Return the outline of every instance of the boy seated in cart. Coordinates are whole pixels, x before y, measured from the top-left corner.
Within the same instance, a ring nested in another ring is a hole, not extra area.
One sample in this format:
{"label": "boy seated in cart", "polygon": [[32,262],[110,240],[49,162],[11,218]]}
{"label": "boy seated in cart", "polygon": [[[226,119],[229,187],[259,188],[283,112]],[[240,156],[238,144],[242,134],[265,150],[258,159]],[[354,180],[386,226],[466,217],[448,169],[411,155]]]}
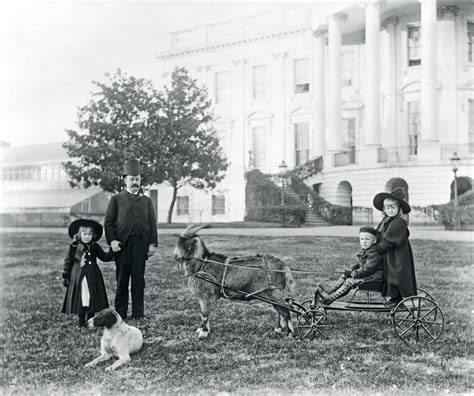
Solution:
{"label": "boy seated in cart", "polygon": [[358,262],[349,269],[345,270],[343,275],[332,285],[327,285],[323,283],[319,283],[315,292],[315,297],[312,305],[316,307],[319,303],[330,304],[335,300],[349,293],[350,290],[358,286],[365,281],[377,281],[381,283],[384,278],[384,272],[383,268],[382,255],[376,250],[374,245],[377,239],[377,231],[372,227],[361,227],[359,230],[359,241],[362,249],[357,253]]}

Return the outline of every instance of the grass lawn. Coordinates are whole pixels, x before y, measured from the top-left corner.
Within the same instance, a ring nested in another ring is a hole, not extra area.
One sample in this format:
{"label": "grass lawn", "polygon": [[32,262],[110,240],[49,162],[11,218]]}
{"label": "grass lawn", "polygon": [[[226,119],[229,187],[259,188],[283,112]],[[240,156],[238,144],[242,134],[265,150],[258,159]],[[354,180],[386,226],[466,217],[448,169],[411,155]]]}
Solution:
{"label": "grass lawn", "polygon": [[[414,394],[473,391],[472,381],[474,370],[471,321],[473,278],[473,244],[459,242],[413,241],[418,283],[431,293],[444,312],[446,325],[442,338],[428,349],[416,350],[405,346],[397,337],[387,314],[329,312],[332,326],[328,339],[304,341],[282,337],[272,331],[276,320],[276,312],[266,304],[248,305],[220,301],[211,321],[211,335],[206,341],[197,341],[195,331],[200,319],[198,304],[187,292],[185,278],[177,271],[172,256],[175,236],[161,236],[159,252],[147,265],[145,301],[149,321],[140,326],[146,341],[143,350],[132,357],[131,363],[114,372],[105,372],[106,362],[93,369],[83,369],[84,365],[98,355],[100,331],[91,330],[75,331],[76,318],[60,314],[60,308],[64,292],[60,278],[62,263],[69,241],[68,236],[54,233],[2,234],[2,272],[3,332],[7,340],[4,351],[3,392],[8,393],[39,393],[88,392],[112,394],[119,392],[198,393],[218,392],[299,394],[316,392],[334,394],[374,393],[379,392]],[[258,252],[277,255],[293,267],[325,271],[340,269],[353,258],[358,246],[357,238],[298,237],[284,238],[221,236],[205,236],[210,250],[236,255]],[[331,276],[295,274],[298,301],[310,298],[318,281],[335,279],[336,275]],[[111,304],[115,293],[114,263],[101,264]]]}

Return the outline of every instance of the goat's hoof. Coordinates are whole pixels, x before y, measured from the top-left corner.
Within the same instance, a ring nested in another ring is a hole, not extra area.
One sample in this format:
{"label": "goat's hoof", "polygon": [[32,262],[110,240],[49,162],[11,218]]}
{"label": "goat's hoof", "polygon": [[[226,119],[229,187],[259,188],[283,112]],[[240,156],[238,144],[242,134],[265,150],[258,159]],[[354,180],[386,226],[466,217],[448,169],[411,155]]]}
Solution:
{"label": "goat's hoof", "polygon": [[208,337],[209,333],[210,332],[201,330],[198,334],[198,339],[204,339]]}
{"label": "goat's hoof", "polygon": [[91,362],[87,363],[84,367],[85,368],[93,367],[93,363]]}
{"label": "goat's hoof", "polygon": [[274,332],[280,334],[284,335],[284,334],[283,330],[279,327],[275,328],[274,327]]}
{"label": "goat's hoof", "polygon": [[111,366],[109,366],[104,370],[107,371],[111,371],[115,370],[115,368],[112,364]]}

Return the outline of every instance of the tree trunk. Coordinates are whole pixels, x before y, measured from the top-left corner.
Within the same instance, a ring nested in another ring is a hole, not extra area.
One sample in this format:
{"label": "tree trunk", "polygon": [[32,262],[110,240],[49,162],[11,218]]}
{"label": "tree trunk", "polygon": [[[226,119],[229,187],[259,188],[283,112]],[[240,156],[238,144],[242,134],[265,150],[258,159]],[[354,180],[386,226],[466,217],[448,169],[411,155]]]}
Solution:
{"label": "tree trunk", "polygon": [[173,192],[172,199],[168,213],[167,219],[167,223],[170,224],[172,223],[172,215],[174,207],[176,200],[178,188],[175,186],[173,186]]}

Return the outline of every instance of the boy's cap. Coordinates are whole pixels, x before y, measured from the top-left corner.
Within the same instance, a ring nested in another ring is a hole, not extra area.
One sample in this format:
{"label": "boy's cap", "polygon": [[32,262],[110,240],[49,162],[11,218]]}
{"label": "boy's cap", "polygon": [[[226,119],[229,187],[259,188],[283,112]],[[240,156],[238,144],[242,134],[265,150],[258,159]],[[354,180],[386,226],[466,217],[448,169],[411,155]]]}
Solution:
{"label": "boy's cap", "polygon": [[377,231],[372,227],[366,226],[359,228],[359,233],[366,232],[364,233],[369,233],[376,237],[377,237]]}
{"label": "boy's cap", "polygon": [[101,237],[103,232],[103,228],[101,224],[94,220],[90,219],[77,219],[71,223],[68,229],[68,233],[71,238],[72,238],[78,233],[80,226],[89,227],[93,229],[95,234],[96,234],[96,237],[91,240],[95,242],[98,241]]}
{"label": "boy's cap", "polygon": [[129,175],[133,176],[139,176],[140,174],[140,164],[138,160],[127,160],[124,165],[123,177]]}

